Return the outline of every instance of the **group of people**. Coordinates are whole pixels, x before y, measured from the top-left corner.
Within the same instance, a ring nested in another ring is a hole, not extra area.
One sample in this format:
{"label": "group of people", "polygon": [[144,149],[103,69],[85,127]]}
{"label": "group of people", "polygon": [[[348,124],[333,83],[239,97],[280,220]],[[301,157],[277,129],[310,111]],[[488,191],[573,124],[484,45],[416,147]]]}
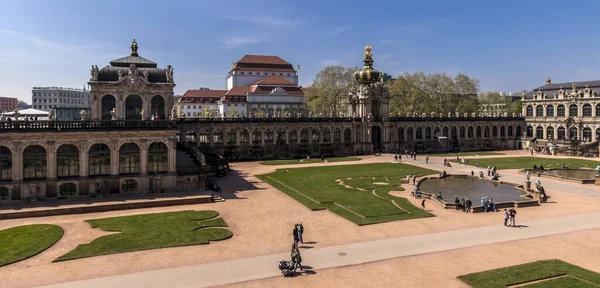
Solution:
{"label": "group of people", "polygon": [[402,162],[402,155],[400,154],[398,154],[394,156],[395,162]]}
{"label": "group of people", "polygon": [[407,174],[407,184],[410,184],[412,178],[412,184],[415,185],[417,184],[416,178],[418,177],[416,175],[412,175],[412,176],[409,174]]}
{"label": "group of people", "polygon": [[[508,209],[510,210],[504,209],[504,226],[515,226],[515,218],[517,213],[515,209],[513,208]],[[510,219],[510,224],[509,222]]]}
{"label": "group of people", "polygon": [[484,212],[488,212],[492,211],[497,212],[495,203],[494,203],[492,198],[482,197],[481,201],[481,205],[484,209]]}
{"label": "group of people", "polygon": [[[449,161],[445,158],[443,162],[443,166],[447,167],[451,167],[451,165]],[[457,158],[458,160],[458,155]]]}
{"label": "group of people", "polygon": [[468,213],[469,212],[472,205],[472,201],[469,199],[462,198],[462,200],[460,200],[457,196],[455,199],[455,206],[456,210],[460,210],[466,213]]}
{"label": "group of people", "polygon": [[[544,170],[544,169],[543,165],[540,164],[539,168],[535,163],[533,166],[533,170]],[[563,165],[563,170],[565,166],[566,165]]]}
{"label": "group of people", "polygon": [[303,240],[303,236],[304,228],[302,222],[298,222],[298,223],[294,225],[293,231],[294,247],[298,248],[298,244],[304,244]]}

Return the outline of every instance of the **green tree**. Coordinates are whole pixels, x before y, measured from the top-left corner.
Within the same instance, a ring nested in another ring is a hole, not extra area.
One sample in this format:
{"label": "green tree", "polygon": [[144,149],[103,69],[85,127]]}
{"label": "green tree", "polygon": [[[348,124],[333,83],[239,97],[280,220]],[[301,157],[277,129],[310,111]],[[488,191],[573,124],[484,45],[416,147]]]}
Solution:
{"label": "green tree", "polygon": [[327,66],[317,73],[314,80],[310,86],[305,88],[306,92],[305,94],[308,99],[308,108],[315,115],[320,114],[324,116],[332,115],[335,117],[343,115],[347,110],[347,98],[349,89],[355,82],[353,74],[360,68],[349,68],[342,66]]}

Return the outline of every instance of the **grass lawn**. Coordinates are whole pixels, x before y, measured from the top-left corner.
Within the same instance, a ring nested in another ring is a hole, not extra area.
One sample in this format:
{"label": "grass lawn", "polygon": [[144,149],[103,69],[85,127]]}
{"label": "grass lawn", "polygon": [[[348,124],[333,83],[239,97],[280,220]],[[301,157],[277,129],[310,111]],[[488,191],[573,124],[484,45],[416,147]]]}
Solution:
{"label": "grass lawn", "polygon": [[476,165],[476,162],[479,161],[479,167],[495,166],[499,169],[507,169],[532,168],[534,164],[538,166],[542,165],[546,168],[560,168],[566,164],[570,168],[588,168],[595,169],[600,163],[600,162],[596,161],[571,158],[549,158],[527,157],[508,157],[504,158],[496,158],[474,159],[469,159],[469,165]]}
{"label": "grass lawn", "polygon": [[280,169],[270,174],[258,175],[258,177],[313,210],[320,210],[327,209],[359,225],[365,225],[400,220],[429,217],[434,215],[412,205],[406,198],[392,196],[386,192],[394,190],[398,191],[405,190],[398,185],[405,182],[407,174],[420,176],[434,174],[438,172],[404,164],[382,163],[378,164],[370,164]]}
{"label": "grass lawn", "polygon": [[457,277],[464,282],[475,288],[484,287],[488,288],[505,287],[537,281],[539,282],[523,286],[529,288],[568,287],[572,288],[579,287],[598,287],[600,284],[600,274],[559,260],[544,260],[525,264],[459,276]]}
{"label": "grass lawn", "polygon": [[62,236],[64,231],[61,227],[55,225],[37,224],[35,225],[30,225],[14,227],[0,231],[0,267],[6,265],[23,260],[38,254],[55,244]]}
{"label": "grass lawn", "polygon": [[[260,164],[265,165],[281,165],[298,164],[302,164],[319,163],[321,162],[320,158],[314,158],[307,162],[306,159],[293,159],[277,160],[273,160],[260,162]],[[361,158],[355,157],[334,157],[332,158],[326,158],[324,159],[328,162],[338,162],[353,161],[357,161],[361,160]]]}
{"label": "grass lawn", "polygon": [[115,234],[107,235],[97,238],[90,243],[79,245],[73,250],[55,260],[60,261],[102,255],[170,247],[203,244],[207,244],[211,241],[221,240],[230,238],[232,234],[229,230],[216,227],[228,227],[223,218],[216,218],[219,214],[215,211],[181,211],[177,212],[158,213],[109,218],[86,220],[93,228],[98,228],[104,231],[121,232]]}
{"label": "grass lawn", "polygon": [[458,155],[459,157],[468,156],[488,156],[501,155],[505,155],[505,153],[499,152],[473,151],[471,152],[463,152],[453,153],[433,154],[428,155],[431,157],[455,157]]}

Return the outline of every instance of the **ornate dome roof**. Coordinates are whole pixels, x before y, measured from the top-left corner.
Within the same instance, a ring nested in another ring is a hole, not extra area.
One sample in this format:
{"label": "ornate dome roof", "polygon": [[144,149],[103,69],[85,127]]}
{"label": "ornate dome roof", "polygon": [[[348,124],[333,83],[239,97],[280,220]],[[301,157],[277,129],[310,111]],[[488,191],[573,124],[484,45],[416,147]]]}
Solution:
{"label": "ornate dome roof", "polygon": [[371,46],[367,45],[365,48],[364,61],[363,59],[364,67],[363,69],[355,72],[354,76],[357,81],[361,83],[372,83],[380,81],[382,79],[383,73],[373,68],[373,62],[371,51]]}

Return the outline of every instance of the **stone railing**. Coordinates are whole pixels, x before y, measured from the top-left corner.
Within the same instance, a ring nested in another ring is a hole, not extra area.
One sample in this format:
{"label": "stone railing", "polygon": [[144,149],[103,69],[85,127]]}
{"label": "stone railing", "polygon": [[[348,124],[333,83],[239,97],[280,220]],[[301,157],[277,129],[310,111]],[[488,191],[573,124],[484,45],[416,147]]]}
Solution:
{"label": "stone railing", "polygon": [[[179,118],[177,123],[255,123],[259,122],[264,123],[274,122],[283,123],[295,123],[299,122],[303,123],[310,122],[355,122],[372,121],[379,122],[383,120],[375,118],[368,118],[364,119],[360,117],[324,117],[314,116],[312,117],[300,117],[296,118],[288,117],[248,117],[226,118],[221,118],[217,117],[213,118]],[[477,117],[448,117],[444,116],[440,117],[432,117],[428,116],[424,117],[419,116],[411,117],[398,117],[395,116],[387,118],[389,122],[416,122],[439,121],[470,121],[524,121],[525,117],[513,117],[509,116],[505,117],[489,117],[485,116]]]}
{"label": "stone railing", "polygon": [[0,122],[0,133],[25,132],[47,132],[58,131],[62,132],[69,131],[102,131],[125,130],[172,130],[176,129],[176,121],[158,120],[103,120],[81,121],[51,121],[46,120],[42,121],[6,121]]}

